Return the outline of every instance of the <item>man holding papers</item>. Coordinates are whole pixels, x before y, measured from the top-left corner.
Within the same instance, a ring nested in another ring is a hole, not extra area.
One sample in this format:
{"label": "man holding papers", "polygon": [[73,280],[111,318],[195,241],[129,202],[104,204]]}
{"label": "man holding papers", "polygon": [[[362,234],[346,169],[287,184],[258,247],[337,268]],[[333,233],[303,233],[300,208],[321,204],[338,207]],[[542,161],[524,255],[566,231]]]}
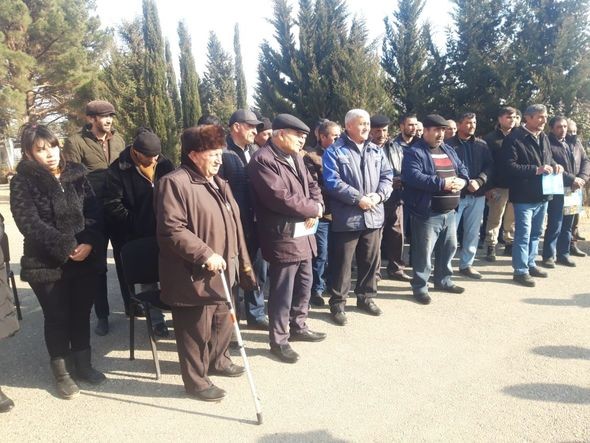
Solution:
{"label": "man holding papers", "polygon": [[316,243],[313,229],[325,210],[319,185],[312,179],[299,154],[310,130],[302,121],[289,114],[279,114],[272,123],[273,134],[267,144],[254,153],[248,165],[248,174],[253,192],[260,246],[264,259],[269,262],[269,274],[270,290],[268,304],[270,342],[271,352],[284,362],[295,363],[300,357],[290,346],[289,341],[322,341],[327,335],[311,331],[306,324],[312,283],[312,256],[316,254]]}
{"label": "man holding papers", "polygon": [[532,277],[547,277],[547,273],[537,268],[535,261],[547,206],[547,200],[551,197],[543,194],[543,183],[542,176],[546,174],[561,174],[564,168],[553,160],[549,140],[543,129],[547,121],[547,109],[542,103],[528,106],[524,114],[526,125],[513,129],[504,140],[502,148],[502,160],[509,186],[509,200],[513,203],[515,216],[515,232],[512,255],[512,265],[514,270],[513,279],[518,284],[529,287],[535,287],[535,282]]}
{"label": "man holding papers", "polygon": [[[562,116],[555,116],[550,119],[549,124],[551,131],[549,135],[550,146],[554,160],[564,168],[562,179],[562,186],[564,185],[568,195],[584,187],[590,171],[590,163],[581,145],[577,150],[575,144],[569,143],[566,139],[568,124],[566,117]],[[575,263],[570,257],[570,244],[574,213],[564,214],[565,198],[564,194],[555,194],[548,204],[548,218],[544,238],[543,255],[543,265],[548,268],[554,268],[556,263],[574,268]]]}

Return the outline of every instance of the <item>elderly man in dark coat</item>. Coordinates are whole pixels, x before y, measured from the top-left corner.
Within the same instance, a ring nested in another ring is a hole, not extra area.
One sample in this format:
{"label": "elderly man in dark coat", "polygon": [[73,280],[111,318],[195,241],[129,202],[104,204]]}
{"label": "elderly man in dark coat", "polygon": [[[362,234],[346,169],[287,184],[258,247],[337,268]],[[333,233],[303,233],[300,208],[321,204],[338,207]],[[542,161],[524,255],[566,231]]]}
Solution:
{"label": "elderly man in dark coat", "polygon": [[300,356],[289,346],[289,340],[318,341],[325,339],[325,334],[311,331],[306,325],[312,281],[312,257],[316,252],[314,229],[323,213],[324,207],[320,188],[307,171],[300,153],[310,129],[296,117],[286,114],[279,114],[272,123],[273,134],[268,143],[254,154],[248,166],[248,173],[253,191],[260,243],[264,259],[270,263],[269,271],[270,289],[268,308],[270,320],[270,340],[271,352],[285,362],[295,363]]}

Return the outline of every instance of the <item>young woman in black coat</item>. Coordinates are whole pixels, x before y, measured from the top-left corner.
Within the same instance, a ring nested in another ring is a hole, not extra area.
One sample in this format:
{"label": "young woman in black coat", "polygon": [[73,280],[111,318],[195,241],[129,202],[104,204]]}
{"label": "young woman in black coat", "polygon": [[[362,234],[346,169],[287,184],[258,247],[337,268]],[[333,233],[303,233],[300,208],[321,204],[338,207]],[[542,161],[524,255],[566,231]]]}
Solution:
{"label": "young woman in black coat", "polygon": [[79,393],[79,388],[71,377],[97,385],[105,380],[105,376],[91,366],[90,333],[90,312],[98,286],[99,261],[94,251],[98,251],[101,239],[100,208],[86,177],[86,167],[76,163],[66,163],[62,155],[57,137],[42,125],[27,125],[22,129],[21,146],[23,157],[16,169],[17,173],[11,181],[10,203],[13,217],[24,238],[24,248],[21,263],[21,279],[28,282],[36,295],[43,310],[45,339],[59,396],[68,399]]}

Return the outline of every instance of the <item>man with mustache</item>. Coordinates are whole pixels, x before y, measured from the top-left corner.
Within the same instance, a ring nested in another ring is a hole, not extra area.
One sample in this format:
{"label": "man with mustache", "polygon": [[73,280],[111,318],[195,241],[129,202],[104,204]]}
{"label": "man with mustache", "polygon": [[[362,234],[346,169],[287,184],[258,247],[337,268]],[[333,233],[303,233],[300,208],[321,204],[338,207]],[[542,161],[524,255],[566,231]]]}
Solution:
{"label": "man with mustache", "polygon": [[456,209],[460,203],[460,191],[467,186],[469,181],[468,171],[457,155],[454,149],[444,143],[444,135],[448,122],[440,115],[432,114],[426,116],[423,120],[424,129],[423,138],[412,145],[412,149],[406,151],[402,165],[402,180],[404,184],[403,196],[405,207],[409,211],[412,234],[411,250],[412,264],[414,272],[411,284],[414,297],[420,304],[429,304],[431,299],[428,293],[428,282],[432,270],[431,257],[433,250],[435,254],[434,285],[436,290],[453,293],[462,293],[465,289],[453,283],[451,261],[457,249],[456,222]]}
{"label": "man with mustache", "polygon": [[[106,175],[109,167],[126,147],[123,139],[113,128],[113,118],[116,114],[115,108],[111,103],[101,100],[95,100],[88,103],[86,107],[87,125],[83,127],[81,131],[66,140],[64,146],[64,154],[67,160],[83,164],[89,170],[88,179],[99,202],[101,207],[104,195]],[[103,254],[104,269],[100,276],[99,288],[95,302],[95,310],[98,320],[95,330],[96,334],[103,336],[108,334],[109,328],[108,320],[109,310],[107,284],[107,275],[106,254],[109,238],[109,234],[105,231],[104,248],[99,252]],[[124,282],[121,286],[122,295],[127,291]]]}

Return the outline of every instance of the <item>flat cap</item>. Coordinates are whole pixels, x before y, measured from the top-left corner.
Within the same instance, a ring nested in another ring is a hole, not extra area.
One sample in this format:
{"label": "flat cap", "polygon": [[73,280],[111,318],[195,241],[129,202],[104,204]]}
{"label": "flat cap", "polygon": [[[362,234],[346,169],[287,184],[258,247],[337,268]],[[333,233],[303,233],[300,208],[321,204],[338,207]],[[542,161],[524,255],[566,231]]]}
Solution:
{"label": "flat cap", "polygon": [[252,125],[258,126],[262,124],[262,123],[257,117],[255,113],[249,110],[241,109],[236,110],[231,116],[229,120],[229,127],[235,123],[246,123]]}
{"label": "flat cap", "polygon": [[132,145],[135,150],[145,155],[150,157],[154,157],[161,154],[161,142],[157,135],[150,130],[146,128],[140,128],[136,137],[134,140]]}
{"label": "flat cap", "polygon": [[262,117],[261,120],[262,120],[262,124],[257,127],[258,132],[260,132],[273,129],[272,128],[272,124],[269,118],[265,117]]}
{"label": "flat cap", "polygon": [[375,116],[371,116],[370,121],[371,128],[383,128],[388,126],[392,123],[391,122],[390,118],[384,115],[373,115]]}
{"label": "flat cap", "polygon": [[424,128],[431,127],[447,127],[449,126],[448,122],[449,121],[440,115],[436,114],[430,114],[425,117],[424,117],[422,121],[423,125]]}
{"label": "flat cap", "polygon": [[275,117],[272,123],[272,130],[285,129],[292,129],[303,132],[309,135],[310,128],[298,118],[292,115],[288,114],[280,114]]}
{"label": "flat cap", "polygon": [[101,100],[96,100],[89,102],[86,106],[86,115],[90,116],[103,115],[116,115],[115,109],[113,105],[107,101]]}

